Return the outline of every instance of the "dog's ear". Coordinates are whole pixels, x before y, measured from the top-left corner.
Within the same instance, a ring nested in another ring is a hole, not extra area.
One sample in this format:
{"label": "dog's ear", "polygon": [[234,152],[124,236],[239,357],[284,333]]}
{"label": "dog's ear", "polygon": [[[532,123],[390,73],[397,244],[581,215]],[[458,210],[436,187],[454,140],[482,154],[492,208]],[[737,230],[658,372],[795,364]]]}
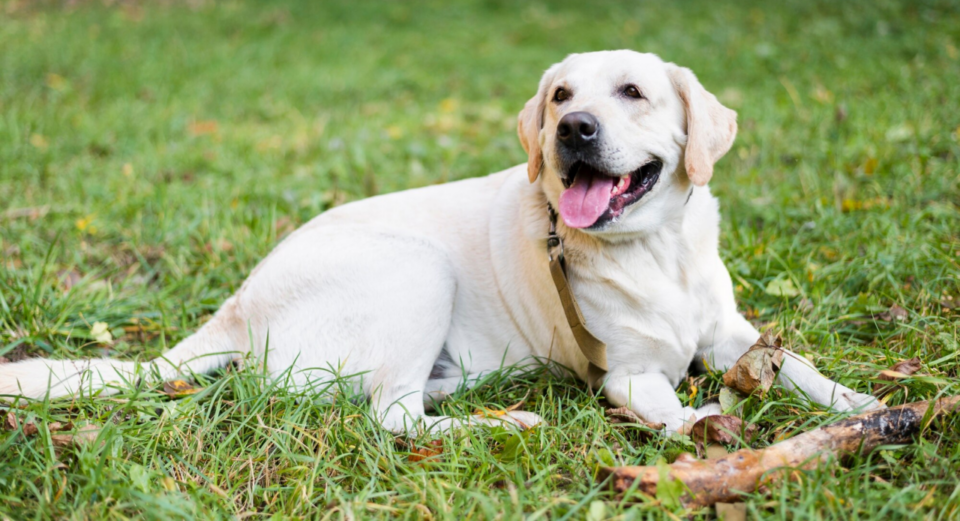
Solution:
{"label": "dog's ear", "polygon": [[533,183],[538,177],[543,165],[543,157],[540,142],[540,134],[543,124],[543,120],[547,97],[547,90],[552,82],[558,65],[554,65],[544,73],[540,81],[537,94],[526,102],[525,106],[518,116],[518,135],[521,143],[528,156],[527,168],[529,181]]}
{"label": "dog's ear", "polygon": [[737,132],[736,112],[723,106],[714,95],[705,90],[692,71],[669,63],[669,72],[671,80],[684,106],[686,114],[687,140],[685,151],[685,168],[690,181],[697,186],[705,186],[712,176],[714,164],[725,155],[732,145]]}

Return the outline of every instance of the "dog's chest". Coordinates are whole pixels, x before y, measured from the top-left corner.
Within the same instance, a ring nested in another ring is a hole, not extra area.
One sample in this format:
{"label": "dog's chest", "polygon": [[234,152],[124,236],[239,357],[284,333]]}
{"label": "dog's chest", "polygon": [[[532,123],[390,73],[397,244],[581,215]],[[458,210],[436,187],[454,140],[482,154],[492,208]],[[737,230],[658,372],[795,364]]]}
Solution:
{"label": "dog's chest", "polygon": [[662,371],[672,379],[682,377],[697,350],[700,327],[710,294],[703,288],[687,250],[676,243],[666,245],[655,243],[644,247],[612,249],[585,269],[573,270],[571,285],[579,301],[589,328],[608,345],[608,360],[612,368],[633,372]]}

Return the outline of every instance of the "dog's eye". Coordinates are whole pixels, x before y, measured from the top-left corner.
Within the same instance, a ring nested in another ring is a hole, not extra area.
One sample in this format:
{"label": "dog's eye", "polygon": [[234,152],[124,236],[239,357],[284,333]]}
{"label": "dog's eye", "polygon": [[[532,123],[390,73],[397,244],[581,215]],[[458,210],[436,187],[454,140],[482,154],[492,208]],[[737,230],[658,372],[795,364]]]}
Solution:
{"label": "dog's eye", "polygon": [[643,99],[643,95],[636,86],[632,85],[628,85],[623,89],[623,93],[627,96],[634,99]]}
{"label": "dog's eye", "polygon": [[570,96],[566,90],[562,88],[558,88],[555,92],[553,99],[556,102],[562,102],[567,100]]}

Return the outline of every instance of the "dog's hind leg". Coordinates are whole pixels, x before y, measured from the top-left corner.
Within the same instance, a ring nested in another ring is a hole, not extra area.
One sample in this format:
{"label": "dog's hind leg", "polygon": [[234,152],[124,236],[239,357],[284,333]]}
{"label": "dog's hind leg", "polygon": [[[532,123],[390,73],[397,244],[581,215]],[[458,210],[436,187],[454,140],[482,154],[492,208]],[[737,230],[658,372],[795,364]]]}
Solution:
{"label": "dog's hind leg", "polygon": [[8,364],[0,364],[0,397],[20,396],[37,399],[47,396],[51,398],[88,393],[114,394],[117,390],[116,386],[135,384],[142,379],[157,375],[162,380],[182,374],[205,373],[226,365],[232,357],[245,351],[243,322],[236,316],[236,299],[231,297],[210,321],[169,351],[154,360],[142,363],[104,358],[99,359],[59,360],[36,358]]}

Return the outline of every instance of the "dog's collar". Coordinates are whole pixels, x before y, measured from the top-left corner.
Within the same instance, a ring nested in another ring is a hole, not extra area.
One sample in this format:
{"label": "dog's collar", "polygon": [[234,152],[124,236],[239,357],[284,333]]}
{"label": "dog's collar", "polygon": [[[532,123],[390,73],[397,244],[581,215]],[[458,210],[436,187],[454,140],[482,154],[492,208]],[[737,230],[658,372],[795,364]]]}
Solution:
{"label": "dog's collar", "polygon": [[598,387],[602,382],[602,378],[607,370],[606,344],[597,338],[587,329],[582,313],[567,282],[563,240],[557,233],[557,213],[548,202],[547,207],[550,224],[547,240],[547,250],[551,275],[555,284],[568,324],[581,351],[589,362],[588,369],[588,385]]}

